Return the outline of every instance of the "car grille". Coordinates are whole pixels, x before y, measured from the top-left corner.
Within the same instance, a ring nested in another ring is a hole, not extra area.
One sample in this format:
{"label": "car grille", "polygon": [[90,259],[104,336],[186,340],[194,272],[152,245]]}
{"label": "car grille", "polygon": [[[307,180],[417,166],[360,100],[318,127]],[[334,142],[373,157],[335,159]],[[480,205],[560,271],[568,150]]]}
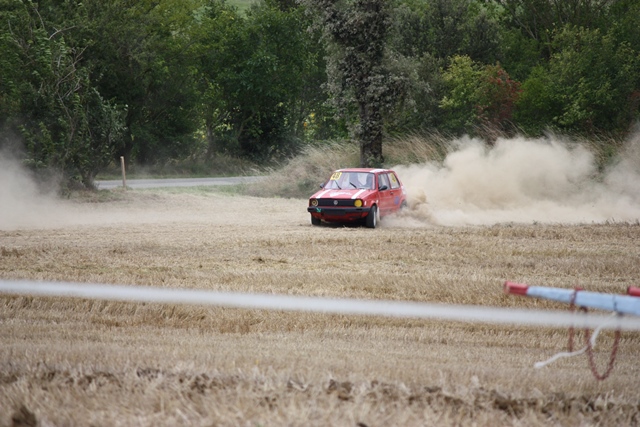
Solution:
{"label": "car grille", "polygon": [[[350,199],[337,199],[325,198],[322,198],[318,199],[318,206],[354,206],[354,200]],[[337,204],[333,203],[337,201]]]}

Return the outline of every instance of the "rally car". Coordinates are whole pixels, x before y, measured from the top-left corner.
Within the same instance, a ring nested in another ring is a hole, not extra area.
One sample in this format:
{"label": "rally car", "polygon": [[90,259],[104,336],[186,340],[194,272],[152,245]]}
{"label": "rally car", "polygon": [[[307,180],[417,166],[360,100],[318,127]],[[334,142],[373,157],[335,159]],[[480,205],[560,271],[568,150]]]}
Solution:
{"label": "rally car", "polygon": [[311,224],[320,225],[322,221],[331,222],[353,222],[360,221],[370,228],[375,228],[378,224],[380,218],[397,211],[406,206],[406,192],[396,173],[392,170],[386,169],[358,168],[336,170],[327,182],[322,185],[320,190],[310,197],[307,209],[311,216]]}

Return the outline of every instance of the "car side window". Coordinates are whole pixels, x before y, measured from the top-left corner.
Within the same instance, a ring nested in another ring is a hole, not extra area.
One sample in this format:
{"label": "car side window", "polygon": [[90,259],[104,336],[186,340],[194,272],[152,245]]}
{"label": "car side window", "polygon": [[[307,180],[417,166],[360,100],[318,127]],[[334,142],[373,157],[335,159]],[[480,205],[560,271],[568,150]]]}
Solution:
{"label": "car side window", "polygon": [[400,186],[399,182],[395,174],[393,173],[389,173],[389,177],[391,185],[391,189],[398,189]]}
{"label": "car side window", "polygon": [[374,181],[375,177],[374,174],[368,173],[366,175],[365,184],[364,188],[367,189],[373,190],[374,188]]}
{"label": "car side window", "polygon": [[378,189],[382,189],[385,185],[388,190],[390,188],[389,184],[389,180],[387,174],[380,174],[378,178]]}

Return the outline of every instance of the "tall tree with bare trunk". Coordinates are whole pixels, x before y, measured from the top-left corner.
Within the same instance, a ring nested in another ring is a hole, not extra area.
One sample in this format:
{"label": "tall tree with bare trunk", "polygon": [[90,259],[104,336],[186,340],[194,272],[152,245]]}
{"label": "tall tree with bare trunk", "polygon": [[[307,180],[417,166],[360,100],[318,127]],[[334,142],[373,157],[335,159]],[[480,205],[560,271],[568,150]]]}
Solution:
{"label": "tall tree with bare trunk", "polygon": [[329,89],[332,93],[338,110],[342,115],[358,117],[353,122],[352,130],[353,136],[360,146],[360,162],[362,167],[380,166],[384,160],[382,149],[385,110],[393,105],[401,86],[400,81],[393,76],[385,62],[387,54],[386,49],[391,10],[387,0],[300,0],[317,18],[316,22],[322,29],[329,54],[327,65],[327,70],[329,77]]}

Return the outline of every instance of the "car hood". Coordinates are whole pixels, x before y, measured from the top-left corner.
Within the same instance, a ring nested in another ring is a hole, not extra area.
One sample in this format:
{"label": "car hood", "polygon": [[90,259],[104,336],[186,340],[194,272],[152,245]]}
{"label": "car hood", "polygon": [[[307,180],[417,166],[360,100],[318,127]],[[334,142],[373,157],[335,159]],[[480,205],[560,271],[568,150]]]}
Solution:
{"label": "car hood", "polygon": [[374,190],[364,189],[344,189],[340,190],[334,189],[330,190],[326,190],[322,189],[314,194],[309,198],[322,199],[350,199],[365,198],[369,195],[376,192]]}

